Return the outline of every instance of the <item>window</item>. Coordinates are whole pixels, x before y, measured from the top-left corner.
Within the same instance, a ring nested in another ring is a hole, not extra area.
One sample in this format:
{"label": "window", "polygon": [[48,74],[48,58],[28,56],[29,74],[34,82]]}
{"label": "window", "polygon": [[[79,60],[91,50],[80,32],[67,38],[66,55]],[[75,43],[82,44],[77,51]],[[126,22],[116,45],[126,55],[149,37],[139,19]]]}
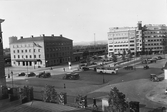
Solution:
{"label": "window", "polygon": [[27,58],[28,58],[27,54],[26,57]]}
{"label": "window", "polygon": [[19,50],[17,50],[17,53],[19,53]]}
{"label": "window", "polygon": [[15,56],[14,54],[14,58],[17,58]]}
{"label": "window", "polygon": [[19,54],[18,57],[19,58],[20,58]]}
{"label": "window", "polygon": [[39,55],[39,58],[41,58],[41,55]]}
{"label": "window", "polygon": [[34,55],[34,58],[36,58],[36,55]]}
{"label": "window", "polygon": [[35,53],[35,48],[34,51]]}
{"label": "window", "polygon": [[31,49],[29,49],[29,52],[31,52]]}
{"label": "window", "polygon": [[23,54],[22,57],[23,58],[24,58]]}
{"label": "window", "polygon": [[23,50],[21,50],[22,52],[23,54]]}
{"label": "window", "polygon": [[13,53],[15,53],[15,50],[13,50]]}
{"label": "window", "polygon": [[38,49],[38,52],[40,52],[40,49]]}
{"label": "window", "polygon": [[31,54],[30,57],[31,58],[32,58]]}
{"label": "window", "polygon": [[27,52],[27,50],[24,51]]}

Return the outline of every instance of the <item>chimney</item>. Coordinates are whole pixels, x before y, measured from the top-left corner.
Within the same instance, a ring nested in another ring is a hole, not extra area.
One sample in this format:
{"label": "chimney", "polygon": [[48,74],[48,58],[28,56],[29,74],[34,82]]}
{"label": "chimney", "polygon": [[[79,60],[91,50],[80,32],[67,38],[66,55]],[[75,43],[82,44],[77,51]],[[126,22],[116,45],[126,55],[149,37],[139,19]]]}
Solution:
{"label": "chimney", "polygon": [[31,35],[32,38],[35,36]]}
{"label": "chimney", "polygon": [[62,37],[62,34],[60,34],[60,37]]}
{"label": "chimney", "polygon": [[21,36],[20,39],[23,39],[23,36]]}
{"label": "chimney", "polygon": [[43,37],[45,37],[45,34],[43,34]]}
{"label": "chimney", "polygon": [[53,37],[54,37],[54,34],[50,35]]}

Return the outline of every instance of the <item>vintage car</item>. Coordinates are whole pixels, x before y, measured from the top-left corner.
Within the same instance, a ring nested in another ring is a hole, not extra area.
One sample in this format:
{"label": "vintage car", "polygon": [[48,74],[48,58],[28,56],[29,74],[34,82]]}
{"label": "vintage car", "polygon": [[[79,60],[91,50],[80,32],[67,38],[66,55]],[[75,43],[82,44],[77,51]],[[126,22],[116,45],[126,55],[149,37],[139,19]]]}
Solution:
{"label": "vintage car", "polygon": [[22,72],[17,75],[19,76],[23,76],[27,75],[23,72]]}
{"label": "vintage car", "polygon": [[31,73],[26,74],[26,77],[32,77],[37,75],[33,72],[29,72]]}
{"label": "vintage car", "polygon": [[64,79],[77,80],[80,78],[79,73],[73,72],[69,72],[71,73],[66,73],[64,77],[62,78]]}
{"label": "vintage car", "polygon": [[48,72],[41,72],[37,75],[36,76],[36,77],[41,78],[47,78],[51,77],[51,74]]}

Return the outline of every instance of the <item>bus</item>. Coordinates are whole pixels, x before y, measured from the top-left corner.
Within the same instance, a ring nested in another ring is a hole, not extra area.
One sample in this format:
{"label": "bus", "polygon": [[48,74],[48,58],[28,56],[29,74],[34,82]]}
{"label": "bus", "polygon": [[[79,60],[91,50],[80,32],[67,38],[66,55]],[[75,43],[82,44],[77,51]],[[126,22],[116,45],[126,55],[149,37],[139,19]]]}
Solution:
{"label": "bus", "polygon": [[96,70],[97,73],[101,73],[114,74],[114,75],[118,73],[118,68],[112,67],[97,67]]}

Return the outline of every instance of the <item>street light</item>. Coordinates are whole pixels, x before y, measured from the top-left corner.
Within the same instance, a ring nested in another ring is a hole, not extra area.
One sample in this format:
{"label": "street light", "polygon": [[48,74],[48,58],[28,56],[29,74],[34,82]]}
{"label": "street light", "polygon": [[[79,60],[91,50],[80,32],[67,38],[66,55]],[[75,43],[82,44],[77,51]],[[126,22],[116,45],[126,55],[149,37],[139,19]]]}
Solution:
{"label": "street light", "polygon": [[12,89],[14,87],[13,82],[13,71],[11,71],[12,79]]}

